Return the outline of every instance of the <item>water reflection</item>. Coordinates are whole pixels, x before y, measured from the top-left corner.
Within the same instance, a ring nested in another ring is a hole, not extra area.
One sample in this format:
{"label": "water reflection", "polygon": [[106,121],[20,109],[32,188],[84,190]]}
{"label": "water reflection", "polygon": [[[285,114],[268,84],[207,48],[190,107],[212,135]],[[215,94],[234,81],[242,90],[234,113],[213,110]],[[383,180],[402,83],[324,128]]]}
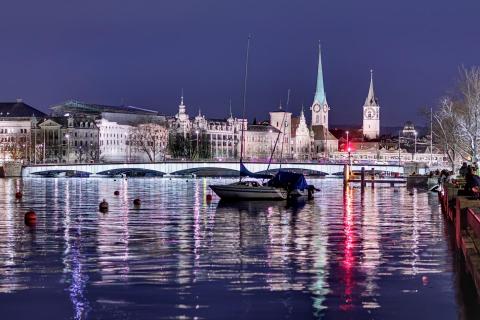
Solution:
{"label": "water reflection", "polygon": [[[58,305],[58,317],[79,319],[92,318],[226,318],[357,318],[417,318],[419,314],[437,318],[455,318],[460,311],[464,319],[479,316],[478,305],[472,298],[473,289],[454,279],[464,276],[453,255],[444,223],[433,195],[421,191],[378,187],[374,189],[343,188],[339,180],[318,180],[314,182],[323,190],[314,201],[278,202],[206,202],[209,180],[121,179],[11,179],[0,181],[0,204],[5,209],[0,212],[0,306],[7,311],[26,306],[21,296],[39,291],[48,294],[59,293],[50,302]],[[34,229],[23,226],[23,214],[30,206],[36,210],[39,221]],[[99,213],[97,205],[104,197],[111,205],[106,214]],[[15,190],[23,190],[24,198],[18,202],[14,196]],[[141,208],[135,208],[132,202],[135,197],[142,200]],[[407,303],[414,308],[403,308]],[[118,189],[120,196],[112,195]]]}

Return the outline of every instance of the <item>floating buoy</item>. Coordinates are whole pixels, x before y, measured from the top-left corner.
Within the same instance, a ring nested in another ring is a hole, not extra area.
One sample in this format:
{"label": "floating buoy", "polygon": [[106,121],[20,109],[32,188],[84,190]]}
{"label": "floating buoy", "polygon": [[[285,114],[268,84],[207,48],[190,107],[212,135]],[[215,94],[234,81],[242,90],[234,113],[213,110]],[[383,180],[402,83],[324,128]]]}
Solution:
{"label": "floating buoy", "polygon": [[117,189],[115,192],[114,190],[114,195],[116,195],[116,196],[120,195],[120,193]]}
{"label": "floating buoy", "polygon": [[422,276],[422,282],[424,286],[428,285],[429,281],[429,280],[428,276]]}
{"label": "floating buoy", "polygon": [[36,213],[31,209],[25,214],[24,219],[24,221],[27,226],[32,226],[36,224]]}
{"label": "floating buoy", "polygon": [[136,206],[140,206],[141,202],[140,199],[137,198],[133,200],[133,204]]}
{"label": "floating buoy", "polygon": [[212,201],[212,195],[211,194],[207,194],[206,197],[206,201]]}
{"label": "floating buoy", "polygon": [[415,194],[412,192],[410,192],[409,195],[412,196]]}
{"label": "floating buoy", "polygon": [[23,196],[22,192],[19,191],[15,193],[15,198],[17,199],[21,199]]}
{"label": "floating buoy", "polygon": [[104,212],[108,211],[108,206],[109,206],[107,201],[104,198],[103,200],[99,205],[99,211]]}

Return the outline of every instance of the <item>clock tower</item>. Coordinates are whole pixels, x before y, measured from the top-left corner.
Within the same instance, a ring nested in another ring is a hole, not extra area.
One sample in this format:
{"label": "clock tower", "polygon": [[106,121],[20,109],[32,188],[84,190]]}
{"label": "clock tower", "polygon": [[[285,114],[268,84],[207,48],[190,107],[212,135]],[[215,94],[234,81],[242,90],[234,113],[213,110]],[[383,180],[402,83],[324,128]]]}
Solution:
{"label": "clock tower", "polygon": [[367,98],[363,107],[363,134],[366,138],[371,139],[375,139],[379,137],[380,133],[380,108],[378,100],[375,96],[373,82],[373,70],[370,70],[371,76],[370,86]]}
{"label": "clock tower", "polygon": [[328,112],[330,109],[327,102],[324,87],[323,75],[321,55],[321,48],[319,43],[319,54],[317,78],[316,91],[315,95],[314,100],[311,107],[312,117],[312,126],[316,126],[321,125],[328,131]]}

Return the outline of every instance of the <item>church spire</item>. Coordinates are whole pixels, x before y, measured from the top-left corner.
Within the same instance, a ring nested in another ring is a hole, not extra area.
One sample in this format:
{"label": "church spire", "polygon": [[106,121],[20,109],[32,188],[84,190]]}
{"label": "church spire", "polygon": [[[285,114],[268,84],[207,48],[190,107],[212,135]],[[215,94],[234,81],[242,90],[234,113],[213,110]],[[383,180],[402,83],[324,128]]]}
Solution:
{"label": "church spire", "polygon": [[370,70],[371,78],[370,85],[368,95],[366,99],[365,104],[367,106],[378,106],[378,104],[377,100],[375,96],[373,82],[373,71],[372,69]]}
{"label": "church spire", "polygon": [[326,97],[324,88],[323,73],[322,63],[321,50],[321,45],[319,40],[319,48],[318,67],[317,78],[316,91],[314,101],[318,102],[321,104],[325,104],[326,102]]}

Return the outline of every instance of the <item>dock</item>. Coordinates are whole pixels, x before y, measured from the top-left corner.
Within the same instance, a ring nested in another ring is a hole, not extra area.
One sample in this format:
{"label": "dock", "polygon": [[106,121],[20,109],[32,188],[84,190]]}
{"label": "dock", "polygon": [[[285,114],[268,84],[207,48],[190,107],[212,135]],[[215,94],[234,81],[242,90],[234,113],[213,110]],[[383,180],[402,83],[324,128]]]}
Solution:
{"label": "dock", "polygon": [[379,173],[375,171],[375,168],[371,168],[370,170],[366,170],[363,166],[360,171],[359,177],[352,172],[350,165],[344,165],[344,186],[353,183],[359,183],[362,189],[368,185],[369,185],[373,188],[377,184],[388,184],[393,187],[396,185],[403,185],[407,183],[407,179],[405,177],[388,175],[384,177],[376,177]]}
{"label": "dock", "polygon": [[471,197],[461,195],[463,190],[462,183],[456,184],[445,183],[439,195],[439,199],[442,212],[448,222],[454,226],[455,242],[457,250],[461,251],[468,273],[472,276],[478,295],[480,295],[480,201]]}

